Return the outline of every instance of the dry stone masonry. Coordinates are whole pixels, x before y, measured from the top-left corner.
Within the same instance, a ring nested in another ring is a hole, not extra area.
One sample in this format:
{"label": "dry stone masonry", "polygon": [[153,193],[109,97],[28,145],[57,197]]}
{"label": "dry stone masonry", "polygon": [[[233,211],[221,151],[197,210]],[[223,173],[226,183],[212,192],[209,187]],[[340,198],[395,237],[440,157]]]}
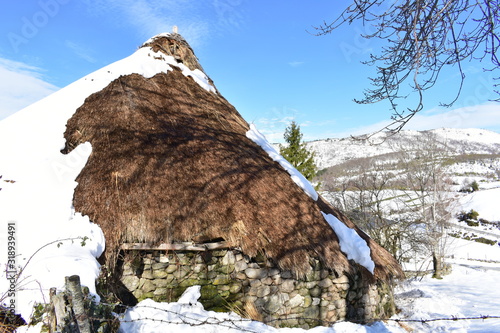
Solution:
{"label": "dry stone masonry", "polygon": [[308,328],[341,320],[356,320],[367,321],[373,318],[383,318],[395,313],[391,287],[384,282],[370,283],[359,272],[352,276],[336,276],[332,271],[322,268],[318,260],[311,263],[311,271],[303,277],[297,277],[289,271],[282,271],[263,257],[251,258],[236,250],[215,250],[200,252],[183,252],[137,251],[127,253],[128,258],[123,265],[122,282],[138,301],[149,298],[159,301],[176,301],[188,286],[201,285],[201,302],[207,310],[224,311],[232,310],[246,316],[257,317],[244,309],[257,309],[258,319],[277,327],[299,327]]}

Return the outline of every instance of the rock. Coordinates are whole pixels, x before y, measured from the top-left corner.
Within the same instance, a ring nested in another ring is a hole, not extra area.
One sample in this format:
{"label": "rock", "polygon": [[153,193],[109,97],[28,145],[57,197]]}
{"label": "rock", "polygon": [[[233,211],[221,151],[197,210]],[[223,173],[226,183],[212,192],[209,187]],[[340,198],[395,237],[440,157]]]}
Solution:
{"label": "rock", "polygon": [[179,280],[182,279],[187,276],[190,272],[189,273],[189,268],[183,267],[180,268],[182,269],[179,269],[173,273],[174,277]]}
{"label": "rock", "polygon": [[313,306],[317,306],[320,305],[321,301],[321,299],[317,297],[313,297],[315,298],[312,298],[312,304]]}
{"label": "rock", "polygon": [[322,288],[327,288],[333,285],[333,283],[331,279],[327,278],[326,278],[322,280],[321,279],[318,283],[318,286]]}
{"label": "rock", "polygon": [[264,268],[260,269],[252,268],[248,268],[245,270],[245,274],[246,274],[248,278],[253,279],[262,279],[266,277],[267,277],[268,270]]}
{"label": "rock", "polygon": [[146,279],[145,279],[143,284],[141,288],[142,291],[145,292],[150,292],[155,290],[156,288],[155,284],[150,280]]}
{"label": "rock", "polygon": [[268,301],[267,304],[265,304],[264,308],[270,313],[275,313],[282,308],[282,304],[283,305],[281,297],[278,296],[280,295],[274,295],[270,296]]}
{"label": "rock", "polygon": [[237,261],[235,264],[235,270],[239,272],[243,271],[248,268],[248,266],[246,262],[242,260],[241,261]]}
{"label": "rock", "polygon": [[264,297],[270,294],[271,290],[269,286],[265,285],[264,285],[259,288],[258,289],[256,295],[258,297]]}
{"label": "rock", "polygon": [[177,271],[177,270],[179,266],[175,264],[170,264],[166,267],[165,272],[168,274],[170,274],[176,271]]}
{"label": "rock", "polygon": [[253,287],[260,287],[262,284],[263,283],[259,280],[251,280],[250,282],[250,286]]}
{"label": "rock", "polygon": [[231,281],[230,277],[227,275],[217,275],[213,280],[212,284],[216,286],[219,285],[226,285],[230,283]]}
{"label": "rock", "polygon": [[335,284],[349,284],[349,280],[347,276],[345,275],[342,276],[336,279],[332,280],[332,283]]}
{"label": "rock", "polygon": [[155,270],[163,270],[170,265],[167,263],[155,263],[151,265],[152,269]]}
{"label": "rock", "polygon": [[272,279],[272,284],[276,285],[280,285],[282,283],[282,279],[280,275],[274,275],[270,278]]}
{"label": "rock", "polygon": [[304,296],[304,302],[303,306],[306,308],[308,308],[312,303],[312,298],[308,295],[306,296]]}
{"label": "rock", "polygon": [[242,285],[240,284],[234,284],[230,285],[230,290],[229,288],[230,293],[235,294],[240,292],[242,288]]}
{"label": "rock", "polygon": [[170,261],[169,257],[168,256],[160,255],[162,256],[158,257],[158,262],[163,263],[169,263]]}
{"label": "rock", "polygon": [[294,280],[289,279],[283,281],[280,286],[282,292],[288,293],[292,292],[295,288],[295,284]]}
{"label": "rock", "polygon": [[236,262],[235,257],[232,251],[228,251],[225,256],[221,259],[223,265],[234,265]]}
{"label": "rock", "polygon": [[171,285],[167,279],[155,279],[154,281],[153,279],[151,283],[155,286],[155,290],[157,288],[163,288]]}
{"label": "rock", "polygon": [[304,303],[304,297],[298,294],[297,295],[289,300],[289,306],[292,308],[299,307],[297,306],[302,306]]}
{"label": "rock", "polygon": [[204,285],[206,286],[202,286],[200,290],[201,295],[200,298],[202,300],[207,300],[212,299],[218,295],[218,291],[216,286],[212,285]]}
{"label": "rock", "polygon": [[321,289],[318,287],[316,287],[310,290],[310,295],[313,297],[317,297],[321,295]]}
{"label": "rock", "polygon": [[318,271],[312,270],[307,273],[306,274],[305,278],[307,282],[318,281],[320,280],[320,272]]}
{"label": "rock", "polygon": [[152,273],[153,279],[162,279],[166,278],[169,274],[169,273],[163,270],[164,271],[157,270],[159,271],[153,271],[153,275]]}
{"label": "rock", "polygon": [[127,276],[124,276],[121,280],[123,284],[129,291],[133,291],[136,290],[139,284],[140,279],[136,276],[131,275]]}
{"label": "rock", "polygon": [[271,285],[273,283],[273,279],[269,277],[268,277],[266,278],[265,278],[261,280],[262,284],[269,285]]}
{"label": "rock", "polygon": [[152,293],[156,296],[167,295],[169,290],[170,289],[164,288],[158,288]]}
{"label": "rock", "polygon": [[311,306],[307,308],[306,309],[304,313],[305,318],[319,318],[320,312],[320,308],[317,306]]}
{"label": "rock", "polygon": [[141,276],[142,278],[147,279],[153,279],[153,271],[151,270],[144,270]]}

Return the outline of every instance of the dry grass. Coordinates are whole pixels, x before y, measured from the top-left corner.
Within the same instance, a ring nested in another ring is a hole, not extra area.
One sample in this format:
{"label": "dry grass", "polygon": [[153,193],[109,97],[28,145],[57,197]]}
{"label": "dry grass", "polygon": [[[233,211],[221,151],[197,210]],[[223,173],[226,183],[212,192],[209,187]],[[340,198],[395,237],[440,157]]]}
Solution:
{"label": "dry grass", "polygon": [[[68,152],[82,142],[90,141],[93,149],[88,161],[77,179],[78,184],[74,194],[74,205],[76,210],[88,216],[102,227],[106,237],[107,265],[113,267],[120,244],[127,242],[169,243],[179,241],[199,241],[222,238],[252,257],[262,251],[281,267],[302,274],[310,269],[310,258],[318,258],[329,268],[340,274],[352,272],[352,266],[340,249],[337,237],[320,212],[335,214],[350,227],[355,227],[352,223],[321,199],[317,203],[309,198],[291,179],[286,171],[245,135],[249,127],[233,106],[217,93],[209,93],[177,69],[148,79],[136,74],[119,77],[103,90],[88,97],[85,102],[68,122],[65,137],[67,141],[64,152]],[[376,266],[376,275],[381,278],[389,276],[403,276],[400,267],[392,257],[363,233],[358,231],[368,241]]]}

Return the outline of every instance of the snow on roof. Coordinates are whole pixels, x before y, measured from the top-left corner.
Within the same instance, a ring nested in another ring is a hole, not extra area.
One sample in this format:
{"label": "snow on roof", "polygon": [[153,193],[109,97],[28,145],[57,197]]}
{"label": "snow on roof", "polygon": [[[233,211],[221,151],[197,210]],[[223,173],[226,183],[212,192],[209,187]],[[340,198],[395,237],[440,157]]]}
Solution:
{"label": "snow on roof", "polygon": [[371,257],[371,251],[365,240],[361,238],[355,230],[348,227],[331,214],[322,213],[325,219],[335,232],[339,240],[341,249],[347,256],[347,258],[353,260],[364,267],[373,274],[374,273],[375,265]]}
{"label": "snow on roof", "polygon": [[246,134],[247,137],[263,148],[272,159],[280,164],[290,175],[292,179],[297,185],[303,189],[305,193],[315,201],[318,199],[318,195],[316,191],[310,182],[294,167],[282,156],[278,153],[274,147],[268,142],[264,135],[260,133],[257,129],[254,124],[250,124],[250,130]]}

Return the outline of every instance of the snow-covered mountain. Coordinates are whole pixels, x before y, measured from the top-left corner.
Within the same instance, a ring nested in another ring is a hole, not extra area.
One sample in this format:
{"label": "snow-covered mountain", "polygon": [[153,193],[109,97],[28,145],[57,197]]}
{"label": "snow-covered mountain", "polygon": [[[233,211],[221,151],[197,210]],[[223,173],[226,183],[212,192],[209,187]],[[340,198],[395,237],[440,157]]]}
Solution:
{"label": "snow-covered mountain", "polygon": [[379,134],[371,138],[370,141],[353,138],[333,138],[308,142],[306,144],[309,149],[315,152],[315,160],[319,169],[323,169],[352,159],[369,157],[393,153],[396,147],[403,147],[421,139],[425,136],[430,134],[435,136],[438,141],[446,145],[449,155],[456,156],[466,154],[500,154],[500,133],[482,129],[463,129],[441,128],[428,131],[424,131],[404,130],[394,136],[385,138],[384,134]]}

